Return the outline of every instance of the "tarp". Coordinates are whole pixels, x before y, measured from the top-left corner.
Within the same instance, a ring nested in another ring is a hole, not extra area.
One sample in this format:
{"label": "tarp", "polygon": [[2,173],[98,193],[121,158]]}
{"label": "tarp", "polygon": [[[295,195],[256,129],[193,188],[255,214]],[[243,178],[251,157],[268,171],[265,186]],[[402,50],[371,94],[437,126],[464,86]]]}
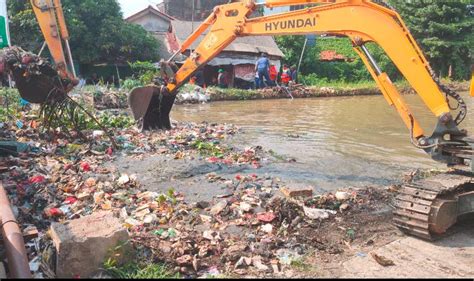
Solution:
{"label": "tarp", "polygon": [[[255,71],[255,66],[254,62],[250,62],[247,64],[234,64],[235,66],[234,68],[235,78],[241,79],[246,81],[251,82],[255,81],[256,72]],[[271,60],[271,63],[275,65],[278,70],[279,70],[281,66],[280,61],[277,61]]]}

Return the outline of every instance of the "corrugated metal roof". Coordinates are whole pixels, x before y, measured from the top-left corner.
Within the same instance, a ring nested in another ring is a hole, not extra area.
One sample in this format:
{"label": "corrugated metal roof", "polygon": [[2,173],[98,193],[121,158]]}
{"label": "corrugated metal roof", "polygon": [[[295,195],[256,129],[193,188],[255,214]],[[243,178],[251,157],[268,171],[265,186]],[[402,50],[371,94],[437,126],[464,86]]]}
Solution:
{"label": "corrugated metal roof", "polygon": [[[277,45],[275,41],[272,36],[251,36],[247,37],[239,37],[223,51],[232,52],[242,52],[247,53],[258,54],[264,52],[268,53],[271,56],[280,57],[284,57],[284,55]],[[192,33],[193,29],[193,23],[189,21],[181,21],[175,20],[171,21],[172,29],[180,43],[184,42]],[[206,31],[191,47],[191,48],[195,49],[203,38],[207,33]],[[201,22],[194,22],[194,30],[197,29]]]}

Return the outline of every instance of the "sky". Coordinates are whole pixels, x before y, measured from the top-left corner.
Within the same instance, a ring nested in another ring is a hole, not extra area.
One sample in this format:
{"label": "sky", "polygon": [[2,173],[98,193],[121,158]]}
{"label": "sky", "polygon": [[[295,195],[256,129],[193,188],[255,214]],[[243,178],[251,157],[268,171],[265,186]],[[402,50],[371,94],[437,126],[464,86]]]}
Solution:
{"label": "sky", "polygon": [[119,2],[122,8],[123,13],[125,18],[130,16],[142,10],[150,5],[154,6],[155,5],[163,1],[161,0],[119,0]]}

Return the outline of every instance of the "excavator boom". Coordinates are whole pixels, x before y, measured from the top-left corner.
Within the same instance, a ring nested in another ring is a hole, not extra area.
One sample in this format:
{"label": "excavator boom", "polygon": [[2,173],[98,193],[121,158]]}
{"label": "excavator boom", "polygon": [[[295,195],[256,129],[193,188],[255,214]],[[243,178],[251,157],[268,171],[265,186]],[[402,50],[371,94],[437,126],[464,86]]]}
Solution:
{"label": "excavator boom", "polygon": [[[468,137],[467,132],[457,127],[466,117],[467,108],[461,96],[441,85],[435,76],[427,60],[398,13],[389,6],[367,0],[270,0],[257,2],[253,0],[245,0],[215,7],[212,13],[181,46],[179,52],[183,53],[203,34],[203,39],[173,77],[168,77],[166,84],[159,87],[148,87],[136,89],[130,94],[130,104],[136,118],[142,121],[143,129],[170,128],[169,115],[178,89],[197,71],[214,58],[237,38],[241,36],[327,34],[347,37],[352,41],[355,52],[360,56],[382,92],[387,102],[396,109],[409,131],[412,143],[417,147],[427,152],[434,160],[445,163],[449,166],[465,168],[471,166],[469,173],[474,173],[474,139]],[[474,201],[473,192],[465,194],[458,190],[472,190],[472,175],[464,176],[455,175],[453,180],[449,179],[437,189],[428,184],[403,187],[405,193],[396,198],[398,206],[396,224],[412,234],[425,238],[431,238],[433,233],[443,233],[456,221],[458,214],[457,209],[462,207],[464,214],[474,211],[474,204],[470,205],[464,202]],[[413,113],[386,73],[380,68],[370,53],[366,45],[372,42],[378,44],[387,54],[433,114],[438,118],[438,124],[432,136],[427,136],[416,119]],[[258,6],[276,7],[303,4],[316,4],[302,10],[261,17],[249,18]],[[460,109],[456,116],[452,115],[449,99],[455,99]],[[169,68],[167,63],[162,63],[163,68]]]}
{"label": "excavator boom", "polygon": [[[61,0],[31,0],[31,4],[41,30],[57,68],[61,76],[73,78],[76,76],[73,65],[69,44],[69,38],[70,38],[66,23],[62,6]],[[68,54],[69,62],[67,61],[63,46],[63,41],[64,39]],[[70,66],[71,72],[69,72],[68,65]]]}

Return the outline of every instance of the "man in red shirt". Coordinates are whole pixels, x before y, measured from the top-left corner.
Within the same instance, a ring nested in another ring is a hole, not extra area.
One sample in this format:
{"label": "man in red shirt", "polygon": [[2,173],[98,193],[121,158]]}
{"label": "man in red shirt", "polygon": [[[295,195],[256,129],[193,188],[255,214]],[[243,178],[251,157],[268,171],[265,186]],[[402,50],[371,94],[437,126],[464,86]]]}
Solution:
{"label": "man in red shirt", "polygon": [[281,80],[282,84],[287,85],[288,85],[291,80],[291,72],[287,65],[285,64],[283,67],[281,78]]}
{"label": "man in red shirt", "polygon": [[276,85],[276,81],[278,77],[278,71],[275,65],[272,64],[270,65],[269,74],[272,85],[270,86],[274,86]]}

